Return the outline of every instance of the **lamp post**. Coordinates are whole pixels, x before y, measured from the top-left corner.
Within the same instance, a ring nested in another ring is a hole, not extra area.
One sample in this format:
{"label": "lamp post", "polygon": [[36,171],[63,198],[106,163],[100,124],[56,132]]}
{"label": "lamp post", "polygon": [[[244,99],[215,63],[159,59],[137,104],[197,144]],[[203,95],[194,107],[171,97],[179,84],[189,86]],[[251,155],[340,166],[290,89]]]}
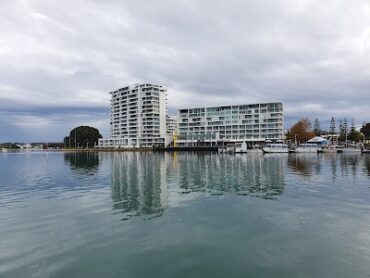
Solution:
{"label": "lamp post", "polygon": [[295,144],[297,147],[297,135],[299,134],[295,134]]}

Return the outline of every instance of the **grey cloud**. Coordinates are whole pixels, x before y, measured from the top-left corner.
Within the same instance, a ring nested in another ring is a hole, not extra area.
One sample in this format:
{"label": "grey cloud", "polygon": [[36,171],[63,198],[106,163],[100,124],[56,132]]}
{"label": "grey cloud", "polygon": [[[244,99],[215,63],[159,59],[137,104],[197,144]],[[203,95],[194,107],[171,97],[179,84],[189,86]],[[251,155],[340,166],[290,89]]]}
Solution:
{"label": "grey cloud", "polygon": [[108,135],[109,127],[109,121],[106,116],[106,113],[99,112],[73,111],[54,112],[41,113],[37,111],[29,112],[23,112],[17,111],[16,113],[8,112],[0,112],[0,125],[1,129],[0,136],[0,142],[9,142],[13,141],[22,142],[59,142],[63,140],[64,136],[68,135],[69,131],[75,127],[81,125],[95,126],[104,136]]}
{"label": "grey cloud", "polygon": [[370,46],[369,42],[370,6],[369,1],[310,1],[306,0],[268,1],[202,1],[188,0],[170,1],[166,0],[152,1],[46,1],[32,0],[28,1],[8,1],[0,3],[0,111],[4,111],[0,132],[12,134],[11,127],[22,128],[21,119],[16,117],[17,113],[26,113],[37,118],[43,111],[51,127],[60,124],[54,114],[70,115],[71,109],[78,115],[78,110],[95,109],[99,119],[108,123],[109,114],[100,113],[110,105],[108,92],[129,83],[142,82],[151,82],[163,84],[169,88],[169,111],[182,107],[280,100],[284,102],[288,124],[302,117],[328,119],[332,116],[354,118],[359,122],[370,119],[369,105],[370,101]]}

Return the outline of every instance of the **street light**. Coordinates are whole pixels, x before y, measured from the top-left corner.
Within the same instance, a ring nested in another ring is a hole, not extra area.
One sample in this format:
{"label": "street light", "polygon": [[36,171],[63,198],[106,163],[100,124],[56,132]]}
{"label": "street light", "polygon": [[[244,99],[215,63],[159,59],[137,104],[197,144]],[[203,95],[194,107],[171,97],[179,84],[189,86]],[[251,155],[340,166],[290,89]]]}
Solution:
{"label": "street light", "polygon": [[297,147],[297,135],[299,134],[295,134],[295,144]]}

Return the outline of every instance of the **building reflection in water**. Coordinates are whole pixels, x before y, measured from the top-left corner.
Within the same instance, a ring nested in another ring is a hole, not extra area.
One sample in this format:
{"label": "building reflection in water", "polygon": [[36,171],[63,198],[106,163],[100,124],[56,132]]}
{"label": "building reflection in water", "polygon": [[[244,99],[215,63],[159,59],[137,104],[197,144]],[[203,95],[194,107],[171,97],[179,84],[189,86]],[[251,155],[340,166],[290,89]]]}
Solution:
{"label": "building reflection in water", "polygon": [[260,197],[267,199],[275,199],[277,195],[282,194],[284,187],[284,170],[286,163],[287,156],[283,155],[229,155],[207,154],[198,153],[200,154],[182,154],[178,156],[178,180],[180,192],[184,194],[188,194],[192,192],[207,192],[213,195],[219,195],[228,192],[233,192],[240,195],[248,195]]}
{"label": "building reflection in water", "polygon": [[358,167],[360,163],[361,156],[362,155],[354,153],[356,154],[343,154],[339,156],[339,160],[341,173],[343,175],[349,176],[347,175],[357,176],[357,173]]}
{"label": "building reflection in water", "polygon": [[303,177],[310,177],[314,174],[320,174],[321,172],[321,164],[322,156],[317,154],[307,154],[303,153],[301,154],[290,154],[288,157],[287,166],[288,164],[289,169],[293,170],[295,173]]}
{"label": "building reflection in water", "polygon": [[113,152],[111,153],[66,153],[64,157],[74,171],[84,174],[94,174],[100,166],[100,172],[111,171],[111,193],[114,213],[123,214],[122,220],[126,220],[136,216],[144,216],[150,218],[161,216],[169,205],[176,206],[183,202],[201,197],[221,195],[231,193],[244,196],[245,195],[267,199],[276,199],[284,192],[286,166],[296,175],[306,178],[320,176],[322,172],[331,172],[332,178],[341,175],[351,175],[356,176],[360,164],[364,165],[363,169],[370,177],[370,156],[352,155],[286,155],[282,154],[260,155],[220,155],[216,153],[162,153],[128,152]]}
{"label": "building reflection in water", "polygon": [[269,199],[275,199],[283,193],[285,181],[284,176],[287,156],[275,155],[264,156],[260,155],[231,155],[179,153],[150,153],[128,152],[118,152],[114,153],[100,154],[102,160],[110,159],[111,163],[111,186],[114,213],[124,213],[122,220],[128,220],[135,216],[145,216],[149,218],[161,216],[171,200],[171,205],[178,205],[178,202],[195,198],[200,196],[219,195],[229,192],[241,195],[247,195]]}
{"label": "building reflection in water", "polygon": [[64,158],[65,162],[69,164],[72,170],[79,173],[84,174],[93,174],[98,170],[99,164],[99,157],[98,153],[94,152],[68,152],[64,154]]}
{"label": "building reflection in water", "polygon": [[[352,176],[354,180],[358,177],[358,172],[359,166],[362,162],[362,158],[361,154],[356,153],[340,154],[330,154],[293,154],[289,155],[288,162],[288,167],[301,177],[310,177],[314,176],[319,175],[323,172],[331,173],[327,178],[331,178],[334,183],[338,176]],[[366,163],[366,157],[365,159],[365,165]],[[324,167],[326,169],[321,169]]]}
{"label": "building reflection in water", "polygon": [[122,220],[126,220],[134,216],[144,215],[152,217],[160,216],[167,206],[168,192],[166,178],[166,170],[165,155],[158,153],[119,152],[115,153],[111,153],[111,161],[112,177],[111,186],[112,192],[113,208],[116,212],[126,214]]}
{"label": "building reflection in water", "polygon": [[365,154],[363,155],[364,157],[364,171],[368,174],[366,175],[370,176],[370,156],[369,154]]}

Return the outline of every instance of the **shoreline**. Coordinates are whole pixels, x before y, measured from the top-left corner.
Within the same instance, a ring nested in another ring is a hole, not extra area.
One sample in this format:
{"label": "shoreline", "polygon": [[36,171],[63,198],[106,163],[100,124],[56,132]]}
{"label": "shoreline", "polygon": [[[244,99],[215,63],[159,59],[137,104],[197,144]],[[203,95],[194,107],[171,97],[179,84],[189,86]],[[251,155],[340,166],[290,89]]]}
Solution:
{"label": "shoreline", "polygon": [[91,148],[77,149],[71,148],[73,149],[62,149],[59,151],[68,152],[151,152],[154,150],[151,148]]}

